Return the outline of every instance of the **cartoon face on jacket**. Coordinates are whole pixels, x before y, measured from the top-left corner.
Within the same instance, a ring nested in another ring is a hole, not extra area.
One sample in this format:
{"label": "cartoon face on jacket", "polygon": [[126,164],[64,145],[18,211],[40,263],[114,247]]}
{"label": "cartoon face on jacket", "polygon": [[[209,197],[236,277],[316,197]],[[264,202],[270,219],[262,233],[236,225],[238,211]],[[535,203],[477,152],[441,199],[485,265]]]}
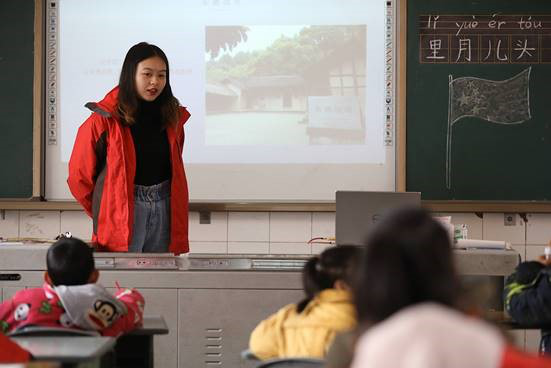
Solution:
{"label": "cartoon face on jacket", "polygon": [[97,300],[94,304],[93,310],[88,310],[87,315],[89,321],[93,324],[99,329],[102,329],[107,327],[114,321],[117,316],[117,311],[115,305],[108,301],[102,300]]}
{"label": "cartoon face on jacket", "polygon": [[26,320],[29,314],[30,310],[31,304],[26,303],[22,303],[17,306],[14,312],[14,319],[17,321],[21,321]]}

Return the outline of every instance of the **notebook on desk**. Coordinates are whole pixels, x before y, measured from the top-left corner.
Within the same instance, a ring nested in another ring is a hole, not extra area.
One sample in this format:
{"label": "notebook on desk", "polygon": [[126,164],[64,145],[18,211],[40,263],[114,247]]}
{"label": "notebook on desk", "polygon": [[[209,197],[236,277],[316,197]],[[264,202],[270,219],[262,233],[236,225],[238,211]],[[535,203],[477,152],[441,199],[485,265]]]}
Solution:
{"label": "notebook on desk", "polygon": [[335,232],[337,245],[364,245],[370,230],[385,212],[394,208],[408,205],[413,206],[420,206],[421,200],[421,194],[418,192],[383,192],[361,191],[336,191],[336,225]]}

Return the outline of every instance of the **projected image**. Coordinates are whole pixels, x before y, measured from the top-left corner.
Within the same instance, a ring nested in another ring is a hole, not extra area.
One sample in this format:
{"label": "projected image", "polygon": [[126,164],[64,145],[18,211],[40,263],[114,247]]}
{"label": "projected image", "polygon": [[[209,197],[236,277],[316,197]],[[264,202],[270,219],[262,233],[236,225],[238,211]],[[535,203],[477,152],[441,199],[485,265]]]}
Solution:
{"label": "projected image", "polygon": [[366,62],[366,25],[342,25],[254,26],[206,26],[206,47],[205,51],[206,67],[206,96],[205,145],[321,145],[364,144],[366,139],[365,116]]}

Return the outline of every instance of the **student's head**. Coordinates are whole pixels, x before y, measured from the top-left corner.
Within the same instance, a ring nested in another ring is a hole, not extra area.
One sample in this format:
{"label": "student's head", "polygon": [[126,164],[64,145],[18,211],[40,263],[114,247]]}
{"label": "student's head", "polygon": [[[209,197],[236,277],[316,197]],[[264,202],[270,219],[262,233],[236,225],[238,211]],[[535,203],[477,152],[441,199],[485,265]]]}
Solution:
{"label": "student's head", "polygon": [[64,285],[70,286],[73,285],[82,285],[96,282],[99,276],[98,272],[95,268],[92,248],[78,238],[61,238],[48,248],[46,259],[47,267],[47,272],[45,276],[46,281],[53,286]]}
{"label": "student's head", "polygon": [[379,322],[405,307],[422,302],[434,302],[456,308],[456,296],[459,290],[458,281],[453,262],[453,257],[449,235],[442,225],[432,218],[428,212],[420,208],[402,208],[387,214],[374,228],[367,240],[366,250],[358,273],[359,277],[354,287],[354,291],[359,321],[363,323],[371,324]]}
{"label": "student's head", "polygon": [[317,294],[323,290],[332,288],[341,289],[350,287],[355,277],[356,266],[359,260],[361,252],[360,248],[353,246],[348,246],[344,245],[327,248],[318,256],[310,258],[305,265],[302,273],[303,283],[306,298],[298,304],[297,308],[298,312],[302,312],[306,306]]}
{"label": "student's head", "polygon": [[177,123],[180,114],[178,100],[173,96],[170,84],[169,64],[166,55],[159,47],[145,42],[141,42],[131,47],[127,53],[123,64],[119,80],[118,113],[125,123],[130,124],[134,123],[140,102],[155,102],[161,110],[162,122],[164,126]]}

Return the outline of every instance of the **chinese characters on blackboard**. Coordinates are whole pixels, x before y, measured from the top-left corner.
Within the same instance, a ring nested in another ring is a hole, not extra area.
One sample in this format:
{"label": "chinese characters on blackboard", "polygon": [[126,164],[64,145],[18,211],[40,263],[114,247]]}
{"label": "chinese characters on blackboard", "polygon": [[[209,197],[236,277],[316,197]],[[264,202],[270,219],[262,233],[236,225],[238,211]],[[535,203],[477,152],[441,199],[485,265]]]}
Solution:
{"label": "chinese characters on blackboard", "polygon": [[419,55],[421,63],[441,63],[445,64],[466,63],[481,63],[496,64],[527,63],[532,64],[551,63],[551,15],[495,15],[425,15],[419,16],[419,43],[420,51]]}

